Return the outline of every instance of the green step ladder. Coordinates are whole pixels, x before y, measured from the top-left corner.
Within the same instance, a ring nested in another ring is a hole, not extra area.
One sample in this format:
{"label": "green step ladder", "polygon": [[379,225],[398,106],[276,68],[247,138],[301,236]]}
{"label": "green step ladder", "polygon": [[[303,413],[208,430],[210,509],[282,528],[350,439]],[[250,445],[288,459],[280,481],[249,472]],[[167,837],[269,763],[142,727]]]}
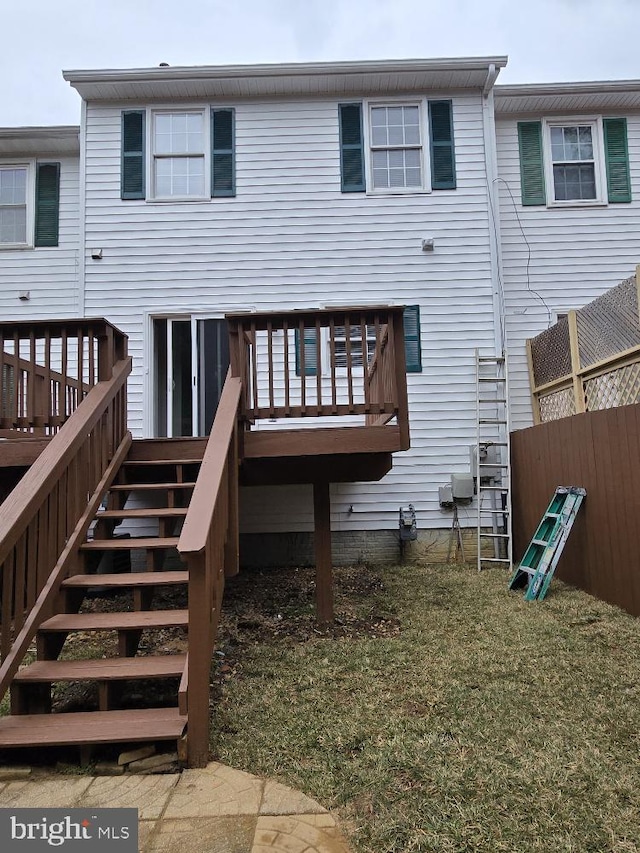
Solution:
{"label": "green step ladder", "polygon": [[509,590],[515,590],[526,586],[525,601],[543,600],[549,587],[558,562],[580,506],[587,493],[584,488],[559,486],[556,491],[520,563],[514,571],[509,583]]}

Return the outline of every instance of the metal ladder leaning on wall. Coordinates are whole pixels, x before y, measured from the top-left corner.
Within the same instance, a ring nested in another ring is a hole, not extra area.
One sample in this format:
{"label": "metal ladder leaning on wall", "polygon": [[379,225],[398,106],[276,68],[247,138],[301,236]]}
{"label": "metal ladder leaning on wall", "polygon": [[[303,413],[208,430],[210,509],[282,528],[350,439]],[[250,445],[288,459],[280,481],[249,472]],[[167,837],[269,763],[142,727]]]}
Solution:
{"label": "metal ladder leaning on wall", "polygon": [[[509,396],[508,373],[506,356],[484,356],[476,348],[476,410],[477,432],[474,472],[476,479],[477,505],[477,563],[478,571],[493,565],[500,565],[511,571],[513,562],[512,541],[511,472],[509,437],[509,415],[508,402]],[[490,556],[483,555],[483,548],[491,543]]]}

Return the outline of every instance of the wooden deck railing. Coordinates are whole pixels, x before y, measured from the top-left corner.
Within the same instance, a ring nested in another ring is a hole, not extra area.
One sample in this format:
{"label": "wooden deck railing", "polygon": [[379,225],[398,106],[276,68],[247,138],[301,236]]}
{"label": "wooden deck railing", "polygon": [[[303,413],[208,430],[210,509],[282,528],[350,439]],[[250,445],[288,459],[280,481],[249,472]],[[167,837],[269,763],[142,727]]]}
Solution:
{"label": "wooden deck railing", "polygon": [[52,439],[0,508],[0,568],[1,600],[0,651],[3,662],[0,671],[0,697],[4,694],[42,620],[48,616],[61,583],[68,574],[76,569],[77,552],[102,498],[132,442],[126,426],[126,381],[131,369],[131,359],[125,356],[112,365],[111,378],[101,380],[89,391],[73,415]]}
{"label": "wooden deck railing", "polygon": [[179,690],[180,711],[188,716],[188,762],[191,767],[205,766],[208,760],[209,726],[210,669],[217,634],[225,577],[237,573],[239,556],[238,495],[238,411],[242,388],[241,379],[228,376],[221,397],[178,545],[179,552],[188,565],[189,577],[188,603],[189,609],[189,645],[188,662]]}
{"label": "wooden deck railing", "polygon": [[241,417],[247,422],[280,418],[363,416],[367,425],[382,425],[397,416],[399,423],[408,423],[403,322],[403,307],[355,307],[257,314],[237,313],[228,315],[232,375],[243,379]]}
{"label": "wooden deck railing", "polygon": [[126,336],[102,318],[86,320],[61,320],[0,323],[0,435],[53,435],[58,431],[96,383],[111,378],[115,363],[126,356]]}

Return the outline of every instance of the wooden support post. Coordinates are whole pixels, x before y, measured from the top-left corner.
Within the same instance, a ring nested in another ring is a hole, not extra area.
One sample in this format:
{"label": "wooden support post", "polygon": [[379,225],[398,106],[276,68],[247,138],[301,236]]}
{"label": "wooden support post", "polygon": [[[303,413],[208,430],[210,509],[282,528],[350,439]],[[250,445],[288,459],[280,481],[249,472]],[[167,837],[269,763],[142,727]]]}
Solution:
{"label": "wooden support post", "polygon": [[575,310],[568,311],[568,324],[570,341],[571,363],[575,408],[576,413],[580,413],[585,412],[585,399],[583,382],[582,377],[578,374],[581,368],[579,350],[578,330],[577,323],[577,315]]}
{"label": "wooden support post", "polygon": [[238,461],[238,424],[236,420],[230,446],[227,465],[228,489],[228,509],[229,513],[227,535],[224,552],[224,572],[226,577],[232,577],[238,574],[239,570],[239,485],[238,480],[239,476]]}
{"label": "wooden support post", "polygon": [[537,425],[541,423],[541,416],[539,398],[538,394],[536,392],[536,386],[531,343],[531,339],[527,339],[526,344],[527,358],[530,387],[533,418],[534,425]]}
{"label": "wooden support post", "polygon": [[211,599],[209,587],[207,583],[207,568],[205,564],[205,554],[201,553],[189,555],[189,638],[188,673],[188,761],[189,767],[206,767],[209,755],[209,716],[210,670],[212,653],[211,632]]}
{"label": "wooden support post", "polygon": [[334,618],[333,585],[331,544],[330,503],[330,489],[328,481],[314,482],[313,490],[314,502],[314,530],[316,573],[316,607],[317,619],[320,624],[332,623]]}

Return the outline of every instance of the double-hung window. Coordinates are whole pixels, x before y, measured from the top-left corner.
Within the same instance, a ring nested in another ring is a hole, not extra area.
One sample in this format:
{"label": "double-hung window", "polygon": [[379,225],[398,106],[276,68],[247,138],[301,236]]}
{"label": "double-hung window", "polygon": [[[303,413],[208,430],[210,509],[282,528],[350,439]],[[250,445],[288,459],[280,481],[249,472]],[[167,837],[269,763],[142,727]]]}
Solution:
{"label": "double-hung window", "polygon": [[631,191],[626,118],[576,117],[519,122],[517,126],[520,162],[522,203],[526,206],[545,205],[552,207],[602,205],[608,203],[631,202]]}
{"label": "double-hung window", "polygon": [[594,122],[572,124],[548,124],[547,128],[551,170],[550,183],[553,189],[553,200],[557,202],[595,202],[601,200],[601,188],[598,125]]}
{"label": "double-hung window", "polygon": [[29,166],[25,165],[14,165],[0,166],[0,246],[24,246],[29,245],[31,241],[28,226],[28,191],[27,186],[30,173]]}
{"label": "double-hung window", "polygon": [[202,198],[206,196],[205,185],[205,111],[182,111],[180,112],[157,112],[153,114],[153,131],[152,135],[153,157],[153,194],[156,199],[190,198]]}
{"label": "double-hung window", "polygon": [[411,193],[456,189],[455,149],[452,100],[420,100],[412,102],[362,102],[342,103],[338,105],[341,187],[342,193],[362,193],[369,192],[381,194]]}
{"label": "double-hung window", "polygon": [[369,114],[372,186],[374,190],[422,189],[424,184],[423,177],[423,152],[421,126],[421,110],[419,104],[405,105],[371,106]]}
{"label": "double-hung window", "polygon": [[121,157],[121,200],[186,201],[235,196],[235,109],[227,107],[195,107],[187,109],[127,110],[122,112]]}
{"label": "double-hung window", "polygon": [[60,171],[60,162],[31,162],[0,164],[0,249],[43,247],[58,247],[59,235]]}

